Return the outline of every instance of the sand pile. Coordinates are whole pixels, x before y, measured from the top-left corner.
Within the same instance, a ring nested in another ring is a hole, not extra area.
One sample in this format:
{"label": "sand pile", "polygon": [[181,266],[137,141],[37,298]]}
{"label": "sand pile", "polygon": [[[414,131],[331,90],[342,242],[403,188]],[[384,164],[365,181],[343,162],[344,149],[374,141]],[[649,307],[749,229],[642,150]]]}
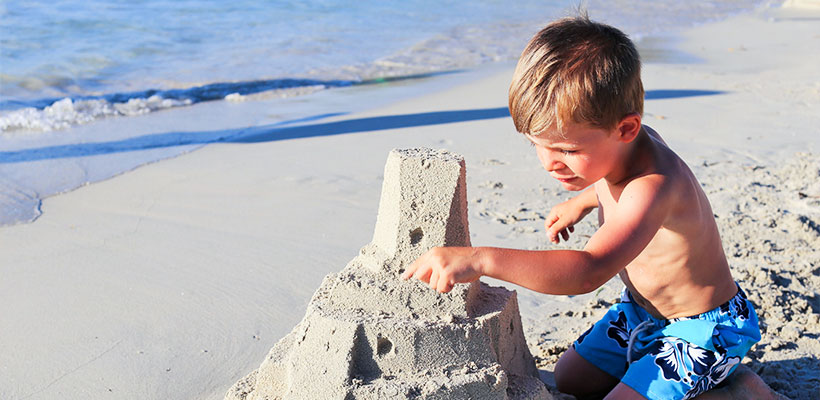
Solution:
{"label": "sand pile", "polygon": [[342,271],[327,276],[309,304],[304,319],[285,337],[276,344],[259,368],[238,382],[229,391],[225,399],[309,398],[370,399],[406,398],[435,399],[549,399],[550,395],[540,380],[532,357],[525,342],[515,292],[477,282],[467,285],[458,285],[449,294],[439,294],[415,280],[403,281],[398,278],[404,267],[433,246],[469,246],[464,160],[459,156],[442,150],[412,149],[392,151],[388,157],[374,237]]}
{"label": "sand pile", "polygon": [[756,307],[761,322],[762,340],[754,346],[748,356],[748,365],[774,389],[792,399],[820,399],[820,343],[817,338],[820,331],[820,222],[820,159],[815,154],[797,153],[775,165],[725,162],[704,163],[698,173],[713,204],[727,256],[733,269],[733,274]]}

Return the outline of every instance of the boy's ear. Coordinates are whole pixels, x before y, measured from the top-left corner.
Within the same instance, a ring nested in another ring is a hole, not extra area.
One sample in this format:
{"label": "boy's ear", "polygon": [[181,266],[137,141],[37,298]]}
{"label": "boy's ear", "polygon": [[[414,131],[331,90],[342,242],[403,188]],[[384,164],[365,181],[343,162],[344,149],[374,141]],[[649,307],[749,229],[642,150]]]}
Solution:
{"label": "boy's ear", "polygon": [[636,138],[640,131],[642,126],[641,123],[641,116],[637,113],[631,113],[626,116],[620,121],[616,127],[616,130],[620,140],[627,143],[631,142]]}

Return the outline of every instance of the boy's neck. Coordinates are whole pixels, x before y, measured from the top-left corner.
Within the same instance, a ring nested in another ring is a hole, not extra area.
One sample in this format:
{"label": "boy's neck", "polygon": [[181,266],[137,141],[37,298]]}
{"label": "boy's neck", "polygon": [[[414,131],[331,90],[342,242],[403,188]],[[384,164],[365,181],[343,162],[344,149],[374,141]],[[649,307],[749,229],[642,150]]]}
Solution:
{"label": "boy's neck", "polygon": [[633,141],[626,143],[620,143],[616,151],[619,153],[619,161],[615,164],[619,166],[603,178],[611,188],[619,188],[624,186],[634,178],[643,174],[649,170],[651,162],[649,161],[650,153],[651,141],[642,126],[640,133]]}

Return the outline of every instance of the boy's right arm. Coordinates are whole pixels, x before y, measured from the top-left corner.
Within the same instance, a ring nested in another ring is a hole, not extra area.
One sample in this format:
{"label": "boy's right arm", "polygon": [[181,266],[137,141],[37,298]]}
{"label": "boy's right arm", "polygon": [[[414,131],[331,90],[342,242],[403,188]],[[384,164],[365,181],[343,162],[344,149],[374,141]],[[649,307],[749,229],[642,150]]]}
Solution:
{"label": "boy's right arm", "polygon": [[[582,250],[525,250],[484,247],[436,247],[426,252],[411,264],[401,275],[402,279],[416,278],[441,292],[449,292],[455,283],[473,282],[483,275],[513,283],[542,293],[566,295],[588,293],[604,284],[624,268],[641,253],[655,236],[669,212],[674,194],[669,190],[664,175],[653,174],[634,180],[624,188],[621,197],[624,201],[614,204],[612,216],[601,225]],[[579,205],[590,204],[588,192],[578,196]],[[574,207],[583,211],[588,208]]]}
{"label": "boy's right arm", "polygon": [[565,242],[574,230],[574,225],[580,221],[594,209],[598,206],[598,200],[594,186],[590,186],[577,196],[570,199],[553,207],[546,219],[545,224],[548,238],[554,243],[558,243],[562,237]]}

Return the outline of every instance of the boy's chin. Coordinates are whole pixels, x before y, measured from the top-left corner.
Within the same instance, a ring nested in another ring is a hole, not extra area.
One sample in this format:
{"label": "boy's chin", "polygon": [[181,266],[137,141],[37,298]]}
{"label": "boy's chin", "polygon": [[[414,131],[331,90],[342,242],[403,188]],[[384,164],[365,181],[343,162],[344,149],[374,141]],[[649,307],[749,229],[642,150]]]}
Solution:
{"label": "boy's chin", "polygon": [[585,189],[590,185],[585,182],[584,182],[579,179],[575,179],[575,180],[568,182],[559,181],[564,189],[570,191],[580,191]]}

